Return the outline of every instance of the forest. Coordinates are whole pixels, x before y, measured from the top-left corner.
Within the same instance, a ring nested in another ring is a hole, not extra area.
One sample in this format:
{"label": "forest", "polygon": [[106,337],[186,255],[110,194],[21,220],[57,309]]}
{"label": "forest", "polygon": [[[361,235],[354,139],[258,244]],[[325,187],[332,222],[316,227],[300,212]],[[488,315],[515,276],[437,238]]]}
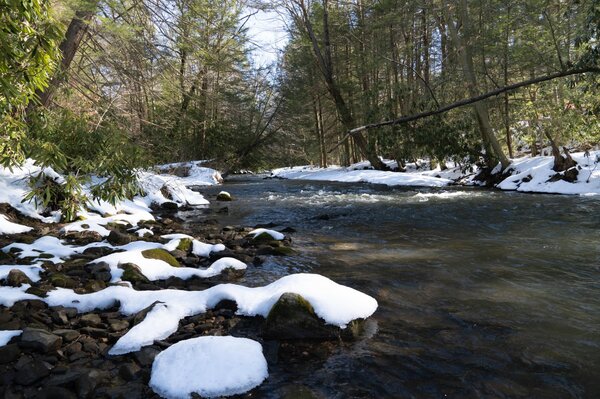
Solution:
{"label": "forest", "polygon": [[[512,157],[568,150],[590,150],[599,139],[598,57],[599,8],[597,1],[368,1],[344,2],[292,0],[282,2],[214,1],[35,1],[28,3],[7,0],[2,6],[2,42],[1,78],[2,164],[9,167],[31,157],[72,177],[73,184],[91,171],[113,175],[114,179],[98,189],[99,196],[128,196],[133,168],[168,162],[209,159],[226,173],[243,169],[257,170],[300,164],[347,165],[367,158],[378,170],[386,167],[377,157],[396,160],[400,167],[423,157],[443,166],[449,160],[492,167],[499,161],[505,169]],[[247,23],[254,13],[274,12],[285,22],[288,38],[273,66],[253,66],[251,51],[257,51],[248,35]]]}

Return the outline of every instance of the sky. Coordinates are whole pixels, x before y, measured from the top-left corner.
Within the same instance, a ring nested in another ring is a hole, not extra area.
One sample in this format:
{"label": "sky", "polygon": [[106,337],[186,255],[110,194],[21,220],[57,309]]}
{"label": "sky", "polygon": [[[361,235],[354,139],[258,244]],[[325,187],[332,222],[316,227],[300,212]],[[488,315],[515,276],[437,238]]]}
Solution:
{"label": "sky", "polygon": [[252,54],[252,58],[257,66],[267,66],[272,63],[276,62],[278,53],[284,48],[288,40],[285,30],[285,24],[282,16],[273,11],[259,11],[256,14],[250,17],[246,25],[248,28],[248,35],[251,41],[253,50]]}

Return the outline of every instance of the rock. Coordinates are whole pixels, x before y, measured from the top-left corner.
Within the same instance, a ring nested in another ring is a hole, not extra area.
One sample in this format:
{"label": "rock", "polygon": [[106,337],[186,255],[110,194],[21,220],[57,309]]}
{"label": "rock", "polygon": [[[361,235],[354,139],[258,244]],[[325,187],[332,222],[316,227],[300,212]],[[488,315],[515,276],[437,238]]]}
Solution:
{"label": "rock", "polygon": [[89,327],[85,327],[81,329],[82,334],[83,333],[89,335],[95,338],[104,338],[108,337],[108,331],[102,328]]}
{"label": "rock", "polygon": [[186,254],[190,252],[191,251],[193,246],[193,242],[192,239],[188,238],[184,238],[182,239],[181,239],[177,247],[177,251],[178,250],[185,252]]}
{"label": "rock", "polygon": [[0,364],[4,364],[13,362],[15,360],[20,356],[21,352],[17,344],[8,344],[0,347]]}
{"label": "rock", "polygon": [[48,280],[53,286],[63,288],[74,288],[77,286],[77,282],[73,279],[64,274],[60,273],[52,273],[48,278]]}
{"label": "rock", "polygon": [[66,388],[55,386],[49,386],[47,387],[42,387],[38,393],[35,399],[77,399],[76,395],[68,389]]}
{"label": "rock", "polygon": [[112,331],[116,332],[124,330],[129,328],[129,322],[126,320],[110,319],[108,322],[109,325],[111,330]]}
{"label": "rock", "polygon": [[221,192],[217,194],[216,200],[219,201],[232,201],[233,199],[230,193],[229,193],[225,191],[221,191]]}
{"label": "rock", "polygon": [[94,263],[86,265],[85,269],[88,273],[92,274],[95,280],[101,281],[106,283],[110,282],[112,277],[110,272],[111,270],[109,265],[105,262],[100,262],[98,263]]}
{"label": "rock", "polygon": [[52,333],[59,336],[66,342],[71,342],[78,338],[80,335],[78,331],[70,329],[59,329],[52,331]]}
{"label": "rock", "polygon": [[22,364],[17,366],[16,382],[21,385],[30,385],[39,380],[49,375],[52,368],[51,365],[39,359],[32,359],[34,360],[27,359],[30,360]]}
{"label": "rock", "polygon": [[160,205],[160,208],[163,210],[171,211],[176,210],[178,209],[178,205],[176,202],[170,201],[166,201]]}
{"label": "rock", "polygon": [[305,339],[334,339],[338,338],[340,329],[334,326],[328,325],[316,315],[311,304],[298,294],[290,293],[283,293],[268,314],[264,327],[264,336],[268,338],[284,340]]}
{"label": "rock", "polygon": [[251,243],[254,245],[264,244],[268,244],[274,241],[274,237],[269,234],[265,232],[259,234],[252,238],[251,239]]}
{"label": "rock", "polygon": [[133,241],[133,239],[130,235],[126,234],[120,232],[115,230],[111,230],[110,234],[108,235],[107,240],[111,245],[119,246],[128,244]]}
{"label": "rock", "polygon": [[100,316],[94,313],[84,314],[80,319],[80,323],[84,326],[88,326],[95,327],[99,326],[102,322]]}
{"label": "rock", "polygon": [[151,249],[142,251],[142,256],[149,259],[156,259],[161,260],[165,262],[174,267],[180,267],[179,263],[170,253],[163,249],[159,248]]}
{"label": "rock", "polygon": [[62,338],[59,336],[44,330],[31,328],[25,328],[21,336],[20,346],[24,348],[30,348],[45,353],[56,350],[62,345]]}
{"label": "rock", "polygon": [[64,308],[57,308],[59,309],[54,309],[51,315],[52,320],[57,324],[66,324],[69,322],[68,318],[67,313]]}
{"label": "rock", "polygon": [[149,281],[142,273],[140,269],[137,265],[131,263],[121,264],[120,268],[124,270],[124,271],[121,277],[122,280],[130,281],[132,283],[149,283]]}
{"label": "rock", "polygon": [[134,356],[138,363],[143,367],[149,366],[153,364],[154,359],[159,352],[160,351],[156,349],[151,347],[144,347],[139,351],[134,353]]}
{"label": "rock", "polygon": [[[105,282],[97,280],[89,280],[85,285],[85,290],[88,292],[97,292],[102,290],[107,287],[106,286]],[[109,278],[110,280],[110,274],[108,274]]]}
{"label": "rock", "polygon": [[32,282],[23,271],[17,269],[14,269],[10,270],[6,279],[7,285],[11,286],[12,287],[18,287],[24,284],[32,284]]}
{"label": "rock", "polygon": [[142,369],[135,363],[127,363],[119,367],[119,375],[122,378],[126,381],[130,381],[136,378],[138,373]]}
{"label": "rock", "polygon": [[261,246],[256,250],[256,255],[262,255],[285,256],[291,256],[296,254],[296,251],[295,251],[289,247],[285,246],[271,247],[273,246]]}

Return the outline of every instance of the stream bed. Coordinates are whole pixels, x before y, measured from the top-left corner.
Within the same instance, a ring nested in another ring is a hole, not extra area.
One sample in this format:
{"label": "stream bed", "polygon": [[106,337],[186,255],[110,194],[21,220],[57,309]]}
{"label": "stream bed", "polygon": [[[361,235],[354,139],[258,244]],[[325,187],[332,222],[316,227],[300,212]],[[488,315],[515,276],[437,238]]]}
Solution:
{"label": "stream bed", "polygon": [[291,273],[317,273],[376,297],[380,308],[366,323],[364,337],[356,342],[335,345],[321,358],[269,364],[270,378],[255,392],[258,398],[462,398],[481,397],[600,398],[600,202],[597,197],[541,195],[462,188],[429,189],[393,188],[372,185],[262,179],[258,177],[233,177],[220,186],[199,189],[210,200],[221,190],[231,192],[235,202],[211,202],[212,212],[227,206],[228,213],[209,212],[202,209],[180,213],[189,225],[215,218],[221,226],[275,223],[274,229],[293,228],[293,247],[300,254],[289,257],[269,257],[263,266],[250,269],[240,283],[251,286],[263,285]]}

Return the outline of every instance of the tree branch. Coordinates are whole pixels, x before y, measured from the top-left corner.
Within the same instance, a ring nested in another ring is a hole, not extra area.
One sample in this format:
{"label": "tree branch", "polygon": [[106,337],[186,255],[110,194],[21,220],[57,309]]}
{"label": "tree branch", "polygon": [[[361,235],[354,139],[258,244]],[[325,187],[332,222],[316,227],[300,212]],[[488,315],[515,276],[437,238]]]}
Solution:
{"label": "tree branch", "polygon": [[456,102],[437,109],[407,116],[401,117],[396,119],[369,124],[355,128],[347,132],[346,134],[328,153],[332,152],[347,140],[348,138],[365,131],[376,128],[410,122],[447,112],[453,109],[472,104],[500,94],[518,89],[522,87],[528,86],[555,79],[569,76],[587,73],[600,73],[600,67],[589,66],[589,67],[580,68],[565,70],[548,75],[535,78],[498,88],[483,94]]}

